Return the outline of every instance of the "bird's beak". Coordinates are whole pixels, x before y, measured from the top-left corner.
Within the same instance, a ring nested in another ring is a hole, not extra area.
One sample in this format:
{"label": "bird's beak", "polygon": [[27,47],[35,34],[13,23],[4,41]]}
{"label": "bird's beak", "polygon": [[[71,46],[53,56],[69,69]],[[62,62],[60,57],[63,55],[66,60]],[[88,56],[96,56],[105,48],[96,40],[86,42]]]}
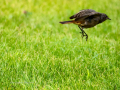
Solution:
{"label": "bird's beak", "polygon": [[110,20],[112,19],[108,18],[106,19]]}

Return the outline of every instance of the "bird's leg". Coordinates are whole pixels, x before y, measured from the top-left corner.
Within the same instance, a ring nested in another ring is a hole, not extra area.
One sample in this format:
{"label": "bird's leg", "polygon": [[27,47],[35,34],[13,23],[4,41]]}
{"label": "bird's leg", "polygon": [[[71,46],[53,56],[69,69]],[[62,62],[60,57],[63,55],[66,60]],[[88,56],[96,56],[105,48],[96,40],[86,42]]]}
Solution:
{"label": "bird's leg", "polygon": [[83,35],[81,35],[83,39],[84,35],[84,32],[81,27],[77,26],[80,28],[81,32],[79,32]]}
{"label": "bird's leg", "polygon": [[86,42],[88,38],[88,35],[84,32],[86,37]]}
{"label": "bird's leg", "polygon": [[82,39],[84,36],[84,32],[83,31],[79,33],[83,34],[81,35]]}
{"label": "bird's leg", "polygon": [[83,29],[84,28],[82,28],[79,26],[78,26],[82,32],[79,33],[82,33],[82,39],[85,35],[86,37],[86,42],[88,38],[88,36]]}

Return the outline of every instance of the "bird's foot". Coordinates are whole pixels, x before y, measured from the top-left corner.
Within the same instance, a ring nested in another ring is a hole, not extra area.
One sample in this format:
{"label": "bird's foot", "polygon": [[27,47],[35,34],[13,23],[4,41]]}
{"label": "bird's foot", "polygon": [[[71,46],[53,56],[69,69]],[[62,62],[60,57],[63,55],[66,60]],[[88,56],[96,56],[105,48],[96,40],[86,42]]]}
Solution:
{"label": "bird's foot", "polygon": [[79,33],[82,33],[81,37],[84,38],[82,37],[86,36],[86,42],[88,38],[88,35],[86,33],[82,32]]}
{"label": "bird's foot", "polygon": [[84,33],[85,32],[79,32],[83,35],[80,36],[83,38],[85,36]]}

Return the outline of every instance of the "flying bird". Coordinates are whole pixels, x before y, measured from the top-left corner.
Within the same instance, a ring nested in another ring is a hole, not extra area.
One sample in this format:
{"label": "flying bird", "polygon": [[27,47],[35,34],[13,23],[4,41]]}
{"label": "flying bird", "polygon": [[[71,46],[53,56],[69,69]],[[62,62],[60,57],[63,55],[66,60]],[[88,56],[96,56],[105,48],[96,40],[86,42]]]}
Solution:
{"label": "flying bird", "polygon": [[78,25],[79,29],[80,27],[81,32],[79,33],[82,33],[82,39],[85,35],[86,37],[86,42],[88,38],[88,36],[83,29],[86,28],[90,28],[96,26],[96,25],[101,23],[105,21],[106,20],[111,20],[107,15],[103,13],[97,12],[95,10],[89,9],[84,9],[86,10],[82,10],[69,18],[74,20],[59,22],[62,24],[68,24],[72,23]]}

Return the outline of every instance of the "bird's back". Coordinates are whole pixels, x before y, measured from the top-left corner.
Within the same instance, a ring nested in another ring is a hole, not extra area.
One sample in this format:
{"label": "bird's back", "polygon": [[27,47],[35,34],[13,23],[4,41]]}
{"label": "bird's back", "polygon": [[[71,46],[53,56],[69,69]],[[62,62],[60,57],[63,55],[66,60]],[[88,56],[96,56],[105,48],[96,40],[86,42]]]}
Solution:
{"label": "bird's back", "polygon": [[100,14],[101,13],[96,12],[95,10],[89,9],[84,9],[86,10],[82,10],[69,18],[72,19],[79,19],[84,17],[88,17],[88,16]]}

